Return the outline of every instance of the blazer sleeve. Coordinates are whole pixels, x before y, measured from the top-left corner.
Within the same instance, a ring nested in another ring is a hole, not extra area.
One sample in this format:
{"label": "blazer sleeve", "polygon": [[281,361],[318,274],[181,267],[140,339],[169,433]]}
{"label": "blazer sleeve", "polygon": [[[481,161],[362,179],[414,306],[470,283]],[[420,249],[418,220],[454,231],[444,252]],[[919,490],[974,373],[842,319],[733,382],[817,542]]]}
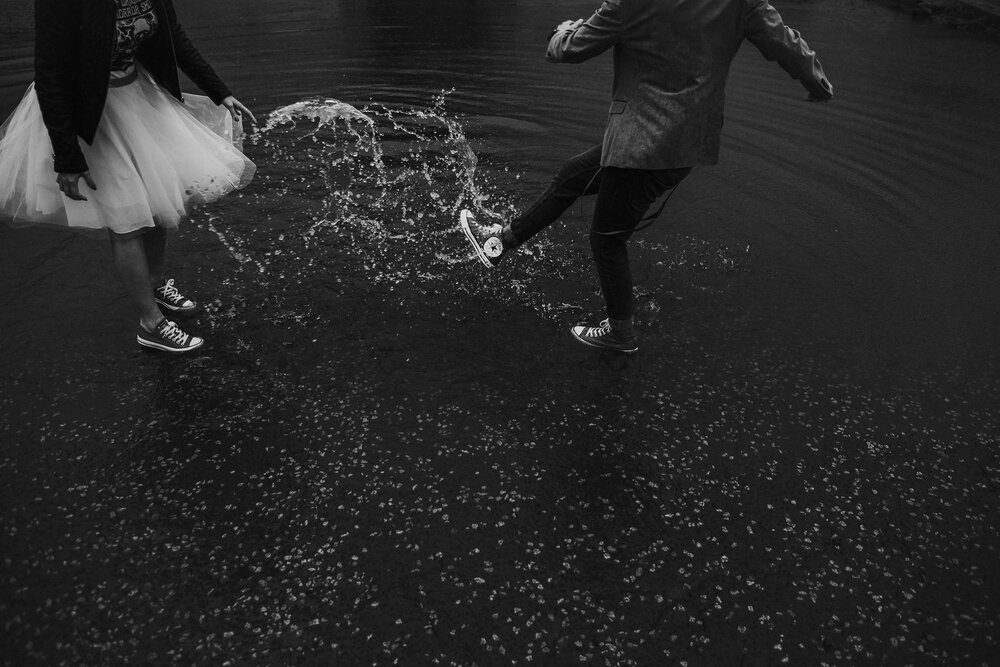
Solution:
{"label": "blazer sleeve", "polygon": [[551,36],[546,56],[550,62],[565,63],[576,63],[584,61],[600,54],[616,44],[620,38],[624,24],[621,0],[604,0],[602,6],[586,21],[576,27],[558,30]]}
{"label": "blazer sleeve", "polygon": [[218,105],[227,97],[233,95],[231,91],[201,55],[188,37],[178,21],[172,0],[165,0],[164,5],[175,51],[175,55],[178,66],[197,86]]}
{"label": "blazer sleeve", "polygon": [[831,99],[833,95],[833,87],[827,78],[815,53],[801,37],[799,32],[785,25],[777,10],[765,0],[752,0],[750,10],[747,16],[745,32],[746,37],[768,61],[775,61],[793,78],[797,80],[813,95],[825,100]]}
{"label": "blazer sleeve", "polygon": [[54,158],[54,171],[61,173],[80,173],[88,170],[88,165],[79,145],[74,114],[74,69],[77,57],[76,50],[80,25],[79,2],[72,0],[35,0],[35,73],[34,86],[43,119],[52,143]]}

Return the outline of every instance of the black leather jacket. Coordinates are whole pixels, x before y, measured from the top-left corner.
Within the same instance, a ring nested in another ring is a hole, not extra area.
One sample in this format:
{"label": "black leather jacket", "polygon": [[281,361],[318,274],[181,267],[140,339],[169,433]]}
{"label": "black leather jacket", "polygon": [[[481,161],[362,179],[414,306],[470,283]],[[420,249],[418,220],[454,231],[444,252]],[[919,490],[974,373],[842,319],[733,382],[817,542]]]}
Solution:
{"label": "black leather jacket", "polygon": [[[78,137],[92,144],[102,114],[107,95],[112,55],[116,9],[115,0],[35,0],[35,91],[53,146],[55,172],[76,173],[86,171],[88,167],[78,142]],[[232,93],[195,48],[178,22],[172,0],[152,0],[160,22],[160,29],[142,44],[136,58],[156,81],[177,98],[181,99],[178,67],[217,104]]]}

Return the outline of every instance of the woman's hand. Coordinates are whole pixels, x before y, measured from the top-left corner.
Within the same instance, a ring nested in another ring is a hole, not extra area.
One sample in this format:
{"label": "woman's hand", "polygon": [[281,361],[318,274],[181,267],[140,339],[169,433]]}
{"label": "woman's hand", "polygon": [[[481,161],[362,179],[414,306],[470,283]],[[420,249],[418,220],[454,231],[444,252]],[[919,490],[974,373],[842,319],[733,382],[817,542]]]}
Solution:
{"label": "woman's hand", "polygon": [[92,190],[97,191],[97,186],[88,171],[78,173],[59,173],[57,176],[57,182],[60,190],[63,194],[71,199],[79,201],[89,201],[80,192],[78,184],[79,179],[83,178],[86,183]]}
{"label": "woman's hand", "polygon": [[233,96],[230,95],[222,101],[222,105],[227,108],[235,122],[239,121],[244,113],[248,116],[254,125],[257,125],[257,121],[253,114],[249,109]]}

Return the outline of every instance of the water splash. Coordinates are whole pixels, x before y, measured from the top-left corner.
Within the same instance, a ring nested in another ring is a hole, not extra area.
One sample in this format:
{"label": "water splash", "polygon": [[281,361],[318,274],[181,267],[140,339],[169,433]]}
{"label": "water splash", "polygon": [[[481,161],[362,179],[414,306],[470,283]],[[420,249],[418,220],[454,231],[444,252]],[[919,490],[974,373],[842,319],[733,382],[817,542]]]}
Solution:
{"label": "water splash", "polygon": [[[242,194],[244,210],[234,215],[241,223],[223,226],[210,218],[209,228],[262,289],[288,322],[303,321],[309,306],[301,299],[301,284],[321,285],[339,294],[346,284],[394,290],[405,286],[435,292],[442,290],[503,303],[518,303],[554,319],[583,313],[581,307],[568,304],[581,298],[579,284],[593,279],[584,226],[568,220],[562,231],[543,234],[521,249],[505,281],[490,280],[476,272],[469,249],[456,225],[460,208],[472,208],[482,220],[507,221],[515,216],[516,176],[503,166],[483,165],[467,135],[467,122],[447,109],[449,91],[443,91],[425,107],[406,107],[374,102],[359,108],[336,99],[304,99],[274,110],[250,140],[259,169],[256,182]],[[648,273],[636,306],[649,320],[658,319],[662,306],[653,295],[664,292],[668,302],[679,298],[671,288],[684,266],[703,263],[715,274],[727,257],[714,257],[715,249],[682,246],[662,250],[669,262]],[[579,243],[567,248],[566,232],[579,233]],[[469,278],[455,279],[464,264],[469,266]],[[248,303],[264,297],[248,296]]]}
{"label": "water splash", "polygon": [[[261,211],[275,211],[266,221],[284,235],[302,242],[298,255],[320,246],[333,246],[375,268],[372,280],[392,282],[441,274],[466,255],[460,243],[451,248],[460,256],[442,252],[438,237],[453,230],[459,208],[472,206],[486,216],[509,217],[511,208],[477,182],[478,159],[459,120],[444,110],[448,92],[442,92],[425,108],[397,107],[374,102],[360,109],[336,99],[306,99],[274,110],[251,140],[264,154],[255,195]],[[436,250],[415,260],[409,250],[424,242]],[[273,255],[261,263],[266,267],[273,264]]]}
{"label": "water splash", "polygon": [[209,214],[207,220],[207,226],[210,231],[217,236],[219,240],[229,252],[231,256],[237,260],[241,266],[249,263],[254,265],[258,273],[264,273],[266,268],[255,258],[241,249],[242,241],[237,237],[232,239],[226,234],[220,230],[216,223],[220,221],[218,216],[213,214]]}
{"label": "water splash", "polygon": [[[267,133],[279,125],[287,123],[293,123],[297,119],[304,119],[315,121],[318,126],[324,126],[335,125],[337,120],[343,120],[348,123],[354,120],[359,120],[373,126],[375,121],[351,105],[332,98],[322,100],[303,100],[280,108],[269,114],[266,124],[261,129],[261,133]],[[260,134],[254,137],[259,138]]]}

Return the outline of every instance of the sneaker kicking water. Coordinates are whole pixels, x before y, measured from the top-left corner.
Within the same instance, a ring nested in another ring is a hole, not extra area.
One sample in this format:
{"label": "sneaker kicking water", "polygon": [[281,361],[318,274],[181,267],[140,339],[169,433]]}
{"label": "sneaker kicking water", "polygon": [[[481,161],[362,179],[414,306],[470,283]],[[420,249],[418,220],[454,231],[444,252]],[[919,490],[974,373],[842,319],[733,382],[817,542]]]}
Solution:
{"label": "sneaker kicking water", "polygon": [[497,266],[506,252],[512,248],[505,247],[501,237],[504,228],[500,224],[488,225],[482,225],[477,222],[474,215],[471,211],[464,209],[460,213],[460,226],[473,248],[479,261],[488,268]]}
{"label": "sneaker kicking water", "polygon": [[151,348],[173,353],[181,353],[195,350],[202,346],[204,340],[199,337],[191,336],[183,331],[172,321],[163,319],[152,332],[148,331],[140,323],[137,333],[137,341],[140,345]]}
{"label": "sneaker kicking water", "polygon": [[588,346],[629,354],[637,352],[638,347],[635,335],[623,335],[612,328],[609,320],[605,319],[597,327],[591,326],[579,325],[571,328],[571,334],[578,341]]}
{"label": "sneaker kicking water", "polygon": [[170,311],[178,313],[189,313],[197,309],[197,304],[181,294],[174,284],[174,279],[169,279],[161,286],[154,288],[154,298],[157,303]]}

